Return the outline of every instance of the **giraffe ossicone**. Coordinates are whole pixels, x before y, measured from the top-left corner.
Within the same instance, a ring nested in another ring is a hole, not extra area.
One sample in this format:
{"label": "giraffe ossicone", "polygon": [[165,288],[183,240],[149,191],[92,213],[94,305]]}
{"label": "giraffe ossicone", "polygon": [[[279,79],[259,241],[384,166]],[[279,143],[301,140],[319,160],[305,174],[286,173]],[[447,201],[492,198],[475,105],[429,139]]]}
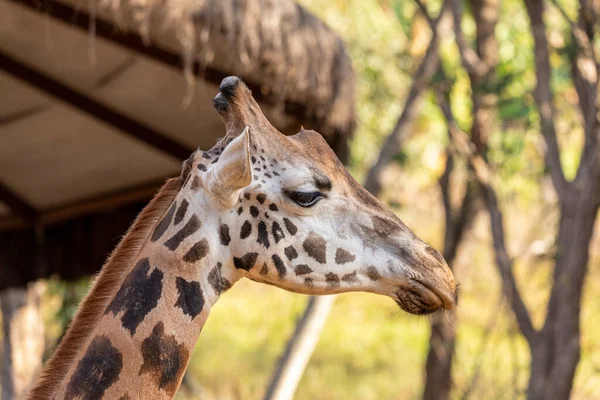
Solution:
{"label": "giraffe ossicone", "polygon": [[269,123],[244,83],[238,77],[227,77],[213,103],[225,122],[226,134],[210,151],[198,150],[184,163],[181,176],[168,182],[136,220],[101,272],[58,349],[31,394],[32,399],[172,398],[179,386],[194,346],[211,308],[221,295],[242,277],[301,293],[321,295],[353,291],[371,292],[391,297],[407,312],[420,315],[456,305],[456,287],[452,273],[439,253],[418,238],[390,211],[353,179],[320,135],[303,129],[296,135],[285,137]]}

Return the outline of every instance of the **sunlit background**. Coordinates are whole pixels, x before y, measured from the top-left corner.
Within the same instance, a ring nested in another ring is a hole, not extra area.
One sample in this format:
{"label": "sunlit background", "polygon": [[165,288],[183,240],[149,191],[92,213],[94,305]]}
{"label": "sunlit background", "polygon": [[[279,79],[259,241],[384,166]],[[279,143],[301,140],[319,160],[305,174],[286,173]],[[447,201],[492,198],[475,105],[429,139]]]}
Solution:
{"label": "sunlit background", "polygon": [[[543,157],[545,146],[540,130],[540,120],[533,94],[536,82],[534,47],[528,15],[522,0],[501,1],[495,35],[497,42],[497,62],[493,86],[474,88],[461,62],[452,27],[447,28],[439,46],[444,76],[436,72],[422,93],[422,101],[407,138],[381,176],[382,190],[380,197],[417,235],[441,251],[444,246],[445,215],[439,183],[448,159],[448,127],[432,87],[450,81],[450,103],[459,128],[469,133],[473,118],[472,90],[480,90],[493,97],[487,156],[504,220],[506,240],[518,286],[536,329],[541,329],[546,315],[557,246],[556,237],[561,210]],[[299,400],[346,400],[423,399],[431,317],[408,316],[389,299],[370,294],[354,293],[338,296],[294,397]],[[357,124],[350,146],[349,168],[358,181],[363,181],[402,112],[416,72],[433,36],[428,22],[412,0],[303,0],[299,3],[322,20],[345,41],[355,72]],[[456,344],[452,363],[450,399],[525,399],[530,371],[530,351],[507,300],[502,294],[500,273],[495,260],[488,213],[483,199],[476,201],[474,221],[466,228],[453,268],[460,290],[460,301],[451,325],[456,329]],[[220,297],[201,335],[177,399],[261,399],[285,346],[309,298],[245,280]],[[584,143],[578,95],[571,76],[572,29],[553,1],[546,1],[546,34],[550,47],[551,82],[556,110],[555,122],[565,178],[575,178]],[[571,393],[571,399],[600,399],[600,274],[600,241],[595,234],[590,244],[590,258],[582,297],[581,320],[581,355]],[[41,282],[41,308],[46,331],[44,358],[49,357],[88,287],[89,279],[67,282],[54,278]],[[451,202],[459,204],[471,174],[464,157],[455,156]],[[466,3],[462,26],[469,45],[474,42],[476,25],[471,9],[475,1]],[[578,19],[579,2],[564,0],[558,3],[574,21]],[[431,17],[437,16],[442,4],[438,0],[425,3]],[[600,30],[597,25],[592,47],[600,53]]]}

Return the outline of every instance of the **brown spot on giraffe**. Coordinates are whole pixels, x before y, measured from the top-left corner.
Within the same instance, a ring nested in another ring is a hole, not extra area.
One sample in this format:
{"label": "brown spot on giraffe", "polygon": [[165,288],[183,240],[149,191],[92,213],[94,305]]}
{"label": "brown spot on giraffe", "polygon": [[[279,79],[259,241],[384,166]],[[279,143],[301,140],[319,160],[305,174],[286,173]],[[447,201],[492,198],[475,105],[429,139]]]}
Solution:
{"label": "brown spot on giraffe", "polygon": [[252,226],[249,221],[245,221],[242,226],[240,232],[240,239],[245,239],[250,235],[252,230]]}
{"label": "brown spot on giraffe", "polygon": [[210,247],[206,238],[203,238],[192,246],[183,257],[183,260],[189,263],[195,263],[199,261],[206,256],[209,252]]}
{"label": "brown spot on giraffe", "polygon": [[269,242],[267,227],[264,221],[260,221],[258,225],[258,235],[257,242],[261,244],[266,248],[268,249],[270,246],[270,240]]}
{"label": "brown spot on giraffe", "polygon": [[336,251],[335,260],[336,264],[345,264],[356,260],[356,256],[345,250],[339,247]]}
{"label": "brown spot on giraffe", "polygon": [[221,272],[222,268],[222,265],[219,261],[216,266],[212,269],[208,276],[208,281],[217,295],[219,295],[223,292],[227,291],[232,285],[227,279],[223,277]]}
{"label": "brown spot on giraffe", "polygon": [[367,270],[367,276],[373,281],[378,281],[381,277],[381,276],[376,267],[372,266],[369,266]]}
{"label": "brown spot on giraffe", "polygon": [[159,240],[166,231],[170,225],[176,208],[176,202],[174,202],[166,214],[161,221],[157,225],[153,233],[151,239],[153,243]]}
{"label": "brown spot on giraffe", "polygon": [[357,277],[357,271],[354,271],[354,272],[343,275],[341,279],[344,282],[352,284],[360,282],[359,281]]}
{"label": "brown spot on giraffe", "polygon": [[272,234],[275,241],[275,243],[280,243],[278,242],[285,238],[285,234],[284,234],[283,230],[277,221],[274,221],[272,225]]}
{"label": "brown spot on giraffe", "polygon": [[287,258],[291,261],[298,257],[298,254],[296,250],[293,246],[290,245],[284,249],[284,252]]}
{"label": "brown spot on giraffe", "polygon": [[231,240],[231,238],[229,232],[229,226],[226,224],[221,224],[219,232],[220,243],[224,246],[228,246]]}
{"label": "brown spot on giraffe", "polygon": [[386,238],[392,235],[396,235],[404,231],[404,227],[402,225],[395,221],[375,215],[370,218],[373,224],[373,230],[379,237]]}
{"label": "brown spot on giraffe", "polygon": [[277,254],[273,254],[272,257],[273,262],[276,270],[280,279],[286,276],[287,270],[283,261]]}
{"label": "brown spot on giraffe", "polygon": [[198,217],[194,214],[188,221],[183,228],[182,228],[168,240],[165,242],[165,246],[172,251],[175,251],[179,246],[185,239],[193,234],[200,229],[201,223]]}
{"label": "brown spot on giraffe", "polygon": [[174,336],[165,334],[164,323],[159,321],[154,327],[151,334],[142,342],[141,351],[143,359],[143,363],[138,374],[150,374],[153,378],[155,384],[158,388],[163,390],[170,396],[174,395],[185,370],[189,356],[189,352],[182,344],[178,343]]}
{"label": "brown spot on giraffe", "polygon": [[286,228],[290,234],[290,235],[294,236],[297,232],[298,230],[296,226],[287,218],[284,218],[283,220]]}
{"label": "brown spot on giraffe", "polygon": [[184,218],[188,208],[189,204],[189,202],[185,199],[183,199],[175,215],[174,222],[175,225],[179,224],[183,219]]}
{"label": "brown spot on giraffe", "polygon": [[258,253],[254,252],[250,252],[239,258],[235,256],[233,260],[235,268],[240,269],[242,269],[248,271],[252,268],[253,268],[255,264],[258,257]]}
{"label": "brown spot on giraffe", "polygon": [[179,307],[183,313],[189,316],[193,319],[202,311],[205,302],[200,283],[196,281],[188,281],[181,277],[176,277],[176,286],[178,293],[178,298],[175,307]]}
{"label": "brown spot on giraffe", "polygon": [[268,267],[266,261],[261,268],[260,273],[260,275],[267,275],[268,273]]}
{"label": "brown spot on giraffe", "polygon": [[116,316],[121,312],[123,312],[121,319],[123,327],[129,331],[132,336],[136,331],[138,326],[144,319],[157,305],[162,293],[163,281],[164,273],[156,268],[149,275],[150,267],[150,263],[148,258],[142,258],[136,265],[124,280],[121,287],[110,304],[107,308],[105,314],[112,313]]}
{"label": "brown spot on giraffe", "polygon": [[295,267],[295,274],[298,276],[308,274],[314,271],[309,267],[310,266],[304,264],[300,264]]}
{"label": "brown spot on giraffe", "polygon": [[327,242],[324,238],[317,234],[313,232],[311,232],[308,237],[304,240],[303,244],[303,248],[307,254],[318,262],[323,264],[327,262],[326,257],[326,250]]}
{"label": "brown spot on giraffe", "polygon": [[326,274],[326,282],[327,284],[329,289],[336,289],[340,287],[340,279],[338,275],[330,272]]}
{"label": "brown spot on giraffe", "polygon": [[119,378],[123,365],[123,360],[122,355],[117,348],[115,348],[107,337],[101,336],[97,336],[90,344],[85,354],[78,364],[76,369],[69,382],[65,396],[68,399],[80,398],[87,400],[98,400],[102,398],[106,390],[112,386]]}

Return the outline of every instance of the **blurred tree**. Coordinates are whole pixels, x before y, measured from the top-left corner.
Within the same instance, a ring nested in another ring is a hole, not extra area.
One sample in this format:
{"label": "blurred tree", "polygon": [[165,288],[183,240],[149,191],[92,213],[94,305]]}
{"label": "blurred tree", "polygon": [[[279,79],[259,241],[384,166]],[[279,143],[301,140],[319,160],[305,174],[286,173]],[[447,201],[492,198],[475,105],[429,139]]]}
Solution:
{"label": "blurred tree", "polygon": [[[488,139],[496,122],[493,116],[497,97],[496,68],[498,60],[498,47],[495,35],[495,30],[499,16],[499,2],[495,0],[470,0],[469,5],[475,24],[475,49],[471,49],[462,33],[462,6],[459,0],[452,0],[452,11],[455,36],[463,66],[467,72],[471,87],[472,121],[470,138],[478,146],[487,146]],[[423,400],[440,400],[449,398],[451,386],[451,369],[455,343],[455,328],[444,320],[441,315],[436,315],[432,320],[430,341],[425,373],[426,372]],[[440,181],[443,202],[446,217],[443,254],[449,264],[452,265],[465,230],[473,220],[475,189],[468,179],[465,184],[464,193],[458,212],[454,211],[450,199],[450,174],[452,170],[453,155],[449,152],[444,173]],[[444,82],[442,68],[441,73]]]}
{"label": "blurred tree", "polygon": [[0,309],[2,317],[3,337],[1,388],[1,394],[0,398],[12,400],[24,399],[27,392],[33,384],[36,375],[42,367],[41,358],[44,348],[44,326],[40,311],[41,296],[44,290],[44,284],[40,282],[31,283],[25,288],[10,288],[0,291]]}
{"label": "blurred tree", "polygon": [[[578,104],[584,132],[584,145],[575,178],[571,181],[566,181],[560,158],[560,150],[557,140],[556,121],[557,117],[550,82],[551,68],[546,26],[544,21],[545,7],[543,0],[526,0],[525,4],[531,21],[531,30],[534,40],[537,84],[535,92],[535,99],[540,118],[540,129],[546,144],[546,164],[559,199],[560,217],[556,241],[557,247],[552,287],[545,321],[541,330],[532,329],[526,312],[516,312],[519,325],[528,342],[532,352],[531,373],[528,390],[528,398],[533,400],[553,398],[558,399],[568,399],[571,391],[576,368],[580,358],[580,315],[582,290],[586,275],[589,256],[589,249],[600,198],[600,105],[597,100],[599,62],[592,43],[599,32],[597,22],[600,16],[597,3],[586,0],[579,1],[578,22],[569,21],[575,50],[569,54],[572,78],[579,100]],[[504,258],[506,279],[511,278],[508,254],[502,255],[502,248],[496,258]],[[500,236],[502,225],[497,223],[494,230],[495,236]],[[489,203],[493,206],[493,199],[488,193]],[[512,297],[518,297],[516,285]]]}
{"label": "blurred tree", "polygon": [[[416,71],[402,112],[390,134],[386,138],[376,161],[369,171],[364,185],[367,190],[377,197],[381,191],[381,174],[399,152],[402,145],[410,135],[412,124],[419,112],[423,92],[438,68],[439,62],[439,47],[447,22],[450,0],[445,0],[438,16],[434,20],[424,10],[423,14],[429,22],[432,30],[432,38]],[[416,2],[422,8],[422,2]]]}
{"label": "blurred tree", "polygon": [[[489,212],[497,266],[501,275],[503,292],[510,304],[521,332],[528,343],[531,354],[531,372],[526,396],[531,400],[554,399],[569,399],[576,368],[580,358],[580,319],[582,288],[586,277],[590,243],[600,199],[600,106],[597,100],[598,76],[599,65],[593,44],[597,29],[598,10],[585,0],[579,3],[578,22],[571,21],[565,11],[555,2],[571,29],[574,47],[565,55],[570,61],[571,79],[578,96],[577,104],[584,133],[584,145],[574,179],[569,181],[565,176],[558,139],[557,121],[558,117],[551,80],[553,71],[550,60],[551,52],[544,20],[545,6],[543,0],[526,0],[525,4],[530,20],[530,28],[534,39],[536,83],[534,96],[540,119],[540,130],[546,146],[545,163],[557,195],[560,214],[554,261],[553,282],[544,323],[540,330],[535,328],[524,302],[513,271],[513,263],[506,246],[503,219],[488,158],[488,144],[473,132],[470,138],[457,128],[448,101],[442,101],[442,107],[457,146],[468,159],[479,182]],[[471,65],[468,52],[461,41],[460,24],[454,24],[463,62],[467,71]],[[472,59],[478,63],[483,57]]]}

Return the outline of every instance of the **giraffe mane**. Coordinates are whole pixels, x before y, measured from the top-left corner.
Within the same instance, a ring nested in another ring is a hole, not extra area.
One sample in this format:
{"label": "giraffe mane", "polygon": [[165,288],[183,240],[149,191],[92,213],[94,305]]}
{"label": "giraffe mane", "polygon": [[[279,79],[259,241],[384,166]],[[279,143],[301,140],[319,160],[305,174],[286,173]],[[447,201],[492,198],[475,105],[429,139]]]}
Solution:
{"label": "giraffe mane", "polygon": [[81,304],[65,335],[53,355],[47,363],[37,383],[31,391],[28,398],[33,399],[49,399],[62,382],[78,353],[93,331],[109,303],[114,297],[143,245],[160,218],[171,204],[181,187],[186,174],[184,176],[167,180],[156,195],[140,213],[106,261],[91,288]]}

